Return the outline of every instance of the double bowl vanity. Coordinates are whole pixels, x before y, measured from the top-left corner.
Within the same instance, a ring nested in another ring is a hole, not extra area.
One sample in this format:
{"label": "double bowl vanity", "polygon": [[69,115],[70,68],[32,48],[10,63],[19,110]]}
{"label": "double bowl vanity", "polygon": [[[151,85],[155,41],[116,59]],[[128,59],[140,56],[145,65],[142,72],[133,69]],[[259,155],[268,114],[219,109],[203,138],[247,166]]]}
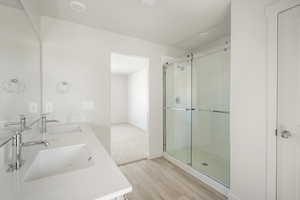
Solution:
{"label": "double bowl vanity", "polygon": [[[8,170],[9,158],[6,154],[12,154],[10,144],[8,143],[0,149],[0,157],[3,161],[1,162],[0,181],[1,195],[6,200],[106,200],[123,199],[124,195],[132,191],[132,188],[130,184],[97,138],[92,128],[88,124],[72,125],[60,125],[51,127],[46,136],[48,146],[42,145],[36,145],[27,147],[22,150],[22,154],[23,164],[19,169],[14,171]],[[31,130],[23,132],[23,141],[37,141],[45,138],[37,132]]]}

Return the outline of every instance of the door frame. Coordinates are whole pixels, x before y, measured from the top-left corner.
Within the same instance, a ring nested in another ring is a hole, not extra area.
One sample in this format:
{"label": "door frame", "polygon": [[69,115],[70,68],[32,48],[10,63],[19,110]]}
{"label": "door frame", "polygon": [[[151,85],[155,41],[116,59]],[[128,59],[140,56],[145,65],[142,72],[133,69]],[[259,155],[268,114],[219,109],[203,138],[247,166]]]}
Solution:
{"label": "door frame", "polygon": [[266,185],[267,190],[266,193],[266,200],[276,200],[277,198],[277,138],[277,86],[278,76],[277,72],[278,66],[278,18],[279,14],[290,9],[295,7],[300,6],[300,0],[289,0],[287,1],[281,1],[271,5],[267,6],[266,10],[267,24],[267,100],[266,104],[267,114],[267,151],[266,172],[267,176]]}

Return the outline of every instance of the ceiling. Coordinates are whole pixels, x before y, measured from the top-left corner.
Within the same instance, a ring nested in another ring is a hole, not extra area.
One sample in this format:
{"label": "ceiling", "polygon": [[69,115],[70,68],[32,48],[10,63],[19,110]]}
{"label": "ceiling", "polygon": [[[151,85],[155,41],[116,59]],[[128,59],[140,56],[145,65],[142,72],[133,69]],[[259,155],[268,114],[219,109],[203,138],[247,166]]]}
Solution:
{"label": "ceiling", "polygon": [[0,4],[3,5],[16,8],[21,9],[23,9],[23,7],[20,1],[21,0],[0,0]]}
{"label": "ceiling", "polygon": [[128,75],[134,73],[143,69],[149,65],[149,59],[142,57],[133,56],[125,55],[114,53],[112,53],[111,56],[111,73],[115,74],[119,74]]}
{"label": "ceiling", "polygon": [[[76,12],[70,8],[70,0],[41,0],[42,6],[42,15],[49,16],[86,25],[91,27],[109,30],[118,33],[139,38],[157,43],[183,48],[196,48],[200,45],[221,37],[229,33],[229,8],[230,0],[145,0],[155,4],[149,6],[142,3],[143,0],[78,0],[86,5],[87,8],[85,12]],[[202,32],[210,31],[208,35],[202,33]]]}

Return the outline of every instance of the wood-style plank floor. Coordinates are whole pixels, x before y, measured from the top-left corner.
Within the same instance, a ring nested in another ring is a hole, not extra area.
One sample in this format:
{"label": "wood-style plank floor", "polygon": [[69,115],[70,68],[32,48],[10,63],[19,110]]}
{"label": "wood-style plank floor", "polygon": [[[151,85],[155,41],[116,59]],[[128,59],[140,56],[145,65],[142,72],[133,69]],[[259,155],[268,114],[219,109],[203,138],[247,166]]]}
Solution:
{"label": "wood-style plank floor", "polygon": [[172,164],[163,158],[157,158],[159,159],[148,160],[144,160],[126,165],[120,167],[122,171],[128,179],[133,187],[133,192],[127,195],[129,200],[223,200],[227,198],[215,191],[211,188],[203,183]]}

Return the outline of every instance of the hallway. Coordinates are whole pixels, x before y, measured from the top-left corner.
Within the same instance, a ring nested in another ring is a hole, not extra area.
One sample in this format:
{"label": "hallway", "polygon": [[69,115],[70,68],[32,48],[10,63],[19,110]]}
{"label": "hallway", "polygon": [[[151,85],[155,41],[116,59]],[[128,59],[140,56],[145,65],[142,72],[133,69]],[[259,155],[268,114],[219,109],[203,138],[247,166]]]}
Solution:
{"label": "hallway", "polygon": [[144,131],[132,125],[125,123],[124,124],[114,125],[111,128],[111,153],[113,158],[116,162],[119,166],[120,165],[147,158],[148,154],[148,134]]}

